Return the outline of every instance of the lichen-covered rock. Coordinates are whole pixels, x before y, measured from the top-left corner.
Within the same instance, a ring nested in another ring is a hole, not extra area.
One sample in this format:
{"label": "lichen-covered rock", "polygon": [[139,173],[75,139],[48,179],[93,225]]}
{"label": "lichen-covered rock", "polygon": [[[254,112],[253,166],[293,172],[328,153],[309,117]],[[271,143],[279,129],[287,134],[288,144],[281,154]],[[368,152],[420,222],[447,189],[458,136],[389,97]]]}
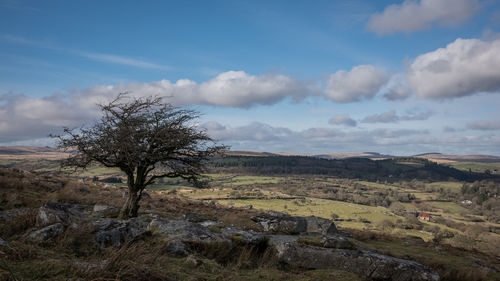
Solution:
{"label": "lichen-covered rock", "polygon": [[333,221],[323,218],[312,216],[308,216],[303,218],[306,220],[306,232],[309,233],[318,233],[327,235],[331,234],[335,234],[337,231],[337,229]]}
{"label": "lichen-covered rock", "polygon": [[270,232],[274,233],[287,234],[313,233],[326,234],[333,234],[337,232],[335,225],[331,220],[312,216],[304,217],[284,215],[283,213],[278,215],[264,215],[252,217],[252,219],[260,224],[265,232]]}
{"label": "lichen-covered rock", "polygon": [[111,246],[119,247],[125,243],[131,241],[149,233],[148,226],[150,218],[146,216],[140,216],[142,217],[132,218],[128,220],[123,220],[108,218],[104,218],[93,222],[93,223],[97,230],[95,236],[96,241],[101,248],[105,248]]}
{"label": "lichen-covered rock", "polygon": [[185,257],[189,255],[189,253],[186,248],[186,245],[182,242],[179,240],[174,240],[167,243],[167,245],[165,247],[165,251],[171,255],[172,255],[176,257]]}
{"label": "lichen-covered rock", "polygon": [[47,226],[41,229],[30,232],[26,237],[26,240],[34,242],[42,242],[55,237],[61,233],[64,232],[64,226],[60,223],[55,223],[55,224]]}
{"label": "lichen-covered rock", "polygon": [[36,224],[39,226],[52,225],[50,224],[60,223],[66,226],[70,225],[72,223],[78,222],[87,219],[88,208],[87,206],[66,204],[54,202],[49,202],[40,207],[37,216],[37,220]]}
{"label": "lichen-covered rock", "polygon": [[338,235],[335,235],[331,236],[324,236],[320,239],[323,245],[323,247],[327,248],[346,249],[354,249],[356,248],[349,240],[342,236]]}
{"label": "lichen-covered rock", "polygon": [[225,238],[233,240],[239,240],[244,243],[249,244],[258,244],[266,240],[266,236],[262,233],[256,232],[252,230],[247,231],[238,229],[234,227],[228,227],[226,228],[221,229],[221,233]]}
{"label": "lichen-covered rock", "polygon": [[365,251],[357,251],[342,249],[323,248],[314,246],[300,245],[293,243],[280,243],[275,245],[280,262],[292,266],[296,266],[309,269],[336,269],[348,271],[356,274],[368,280],[418,281],[435,281],[439,280],[439,275],[428,267],[413,261],[404,260]]}
{"label": "lichen-covered rock", "polygon": [[113,206],[106,205],[100,204],[96,204],[95,206],[94,204],[92,215],[95,217],[108,217],[117,216],[120,212],[120,208]]}
{"label": "lichen-covered rock", "polygon": [[186,242],[186,241],[193,242],[217,242],[228,241],[221,234],[214,233],[207,228],[198,223],[195,223],[184,220],[179,220],[159,218],[154,218],[151,222],[148,227],[151,232],[160,234],[165,236],[171,239],[177,239]]}

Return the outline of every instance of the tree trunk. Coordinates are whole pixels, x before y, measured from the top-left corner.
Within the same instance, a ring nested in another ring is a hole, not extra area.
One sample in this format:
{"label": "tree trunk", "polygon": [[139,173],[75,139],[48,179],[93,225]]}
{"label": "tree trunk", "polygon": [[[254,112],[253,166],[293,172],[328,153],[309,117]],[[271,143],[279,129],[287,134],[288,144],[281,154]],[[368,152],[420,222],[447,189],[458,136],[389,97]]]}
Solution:
{"label": "tree trunk", "polygon": [[134,192],[129,186],[129,194],[127,200],[123,206],[121,211],[120,212],[120,217],[121,219],[125,219],[133,217],[137,217],[138,214],[139,204],[138,204],[141,197],[141,191],[134,188]]}

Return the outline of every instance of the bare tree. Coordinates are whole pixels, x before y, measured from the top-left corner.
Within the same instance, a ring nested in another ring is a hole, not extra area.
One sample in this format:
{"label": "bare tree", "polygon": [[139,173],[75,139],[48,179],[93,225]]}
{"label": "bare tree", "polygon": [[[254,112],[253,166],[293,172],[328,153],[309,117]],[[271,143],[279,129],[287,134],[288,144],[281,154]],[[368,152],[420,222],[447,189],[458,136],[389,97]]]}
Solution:
{"label": "bare tree", "polygon": [[126,94],[120,94],[111,103],[98,105],[104,115],[95,124],[75,129],[64,128],[64,134],[53,136],[58,139],[58,147],[65,149],[76,149],[76,153],[62,163],[63,167],[87,168],[91,164],[96,162],[108,167],[117,167],[126,174],[129,193],[128,198],[121,211],[120,217],[125,218],[138,216],[139,203],[143,190],[157,179],[165,177],[179,177],[197,183],[203,170],[205,162],[212,156],[226,149],[226,146],[216,144],[204,131],[199,129],[194,122],[199,118],[198,112],[174,107],[167,103],[163,103],[161,98],[156,97],[136,98],[130,97]]}

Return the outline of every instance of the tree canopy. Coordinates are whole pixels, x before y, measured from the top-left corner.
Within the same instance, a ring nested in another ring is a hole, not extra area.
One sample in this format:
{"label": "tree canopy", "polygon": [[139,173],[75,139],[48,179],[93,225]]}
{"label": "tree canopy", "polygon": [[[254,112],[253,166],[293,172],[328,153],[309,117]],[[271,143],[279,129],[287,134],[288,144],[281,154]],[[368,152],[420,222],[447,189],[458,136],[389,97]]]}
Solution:
{"label": "tree canopy", "polygon": [[128,198],[121,211],[121,217],[135,217],[139,208],[139,201],[145,187],[151,184],[157,179],[165,177],[180,177],[196,183],[199,179],[205,163],[209,158],[227,148],[223,145],[217,145],[213,139],[209,137],[205,131],[199,128],[195,122],[199,117],[199,113],[193,110],[178,108],[166,103],[159,97],[149,97],[137,98],[124,94],[120,94],[111,102],[99,105],[103,116],[94,124],[74,129],[64,128],[64,133],[56,136],[59,148],[75,150],[74,154],[63,162],[61,166],[68,167],[85,168],[96,162],[108,167],[117,167],[126,174],[129,193]]}

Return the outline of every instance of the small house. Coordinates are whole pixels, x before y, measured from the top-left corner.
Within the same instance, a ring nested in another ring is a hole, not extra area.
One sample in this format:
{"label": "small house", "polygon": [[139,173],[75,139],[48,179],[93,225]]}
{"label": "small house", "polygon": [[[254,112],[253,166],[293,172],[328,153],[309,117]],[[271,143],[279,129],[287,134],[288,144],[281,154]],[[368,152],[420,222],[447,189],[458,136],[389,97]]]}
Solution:
{"label": "small house", "polygon": [[421,220],[428,221],[430,221],[431,217],[432,218],[430,214],[424,213],[419,213],[417,218]]}
{"label": "small house", "polygon": [[470,200],[463,200],[461,203],[465,205],[472,205],[472,201]]}

